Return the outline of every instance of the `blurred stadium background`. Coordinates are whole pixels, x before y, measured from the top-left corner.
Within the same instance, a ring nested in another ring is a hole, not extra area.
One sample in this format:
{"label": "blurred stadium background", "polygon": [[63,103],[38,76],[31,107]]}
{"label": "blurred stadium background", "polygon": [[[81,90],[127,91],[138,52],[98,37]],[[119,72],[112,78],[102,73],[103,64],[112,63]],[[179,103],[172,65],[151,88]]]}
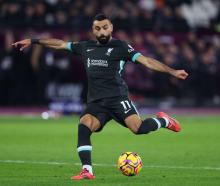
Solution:
{"label": "blurred stadium background", "polygon": [[218,108],[220,104],[220,19],[219,0],[131,0],[126,1],[120,0],[107,1],[103,0],[58,0],[30,1],[26,0],[16,1],[8,1],[0,0],[0,88],[0,102],[1,112],[10,111],[13,107],[20,108],[48,108],[66,113],[73,112],[81,112],[83,104],[86,100],[86,87],[87,83],[86,76],[83,66],[79,59],[67,52],[55,51],[36,46],[22,52],[12,47],[10,43],[25,38],[55,37],[69,41],[85,40],[93,38],[91,31],[91,21],[95,14],[102,12],[112,18],[114,25],[114,36],[128,42],[143,54],[157,59],[166,64],[175,68],[184,68],[190,75],[186,81],[180,81],[168,75],[150,71],[138,65],[127,64],[125,70],[124,77],[130,89],[131,97],[139,108],[157,107],[166,109],[176,107],[207,107]]}

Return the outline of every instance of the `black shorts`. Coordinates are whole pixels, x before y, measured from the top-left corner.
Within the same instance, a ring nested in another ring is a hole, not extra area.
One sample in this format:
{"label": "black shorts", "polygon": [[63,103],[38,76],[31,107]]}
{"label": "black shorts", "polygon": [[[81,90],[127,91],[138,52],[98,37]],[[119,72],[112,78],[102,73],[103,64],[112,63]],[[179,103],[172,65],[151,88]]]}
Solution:
{"label": "black shorts", "polygon": [[113,119],[122,125],[126,127],[125,123],[125,119],[129,116],[135,114],[139,115],[136,109],[131,100],[128,99],[130,98],[124,97],[112,97],[108,98],[104,98],[99,100],[97,100],[88,104],[87,107],[81,116],[81,117],[85,115],[86,114],[90,114],[96,117],[100,122],[101,126],[96,132],[98,132],[102,130],[106,123],[112,119]]}

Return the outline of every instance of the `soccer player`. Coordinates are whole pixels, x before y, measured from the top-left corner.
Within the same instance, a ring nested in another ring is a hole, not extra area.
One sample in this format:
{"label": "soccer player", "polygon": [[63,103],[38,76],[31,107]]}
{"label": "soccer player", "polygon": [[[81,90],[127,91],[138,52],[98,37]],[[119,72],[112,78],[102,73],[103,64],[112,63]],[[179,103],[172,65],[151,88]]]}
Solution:
{"label": "soccer player", "polygon": [[156,117],[142,120],[132,102],[128,97],[128,88],[121,76],[122,72],[127,61],[131,61],[133,63],[140,63],[147,68],[158,71],[167,73],[179,79],[186,79],[188,75],[184,70],[176,70],[165,65],[154,59],[147,57],[136,51],[128,44],[124,41],[119,40],[112,37],[113,27],[111,20],[103,14],[97,14],[93,21],[92,30],[96,40],[76,42],[67,42],[56,39],[24,39],[13,44],[15,47],[20,46],[21,51],[32,44],[36,44],[55,49],[63,49],[71,51],[72,53],[80,56],[87,72],[88,80],[88,88],[87,107],[82,115],[81,115],[78,127],[78,138],[77,151],[82,164],[82,171],[77,175],[70,178],[74,180],[89,179],[95,179],[92,168],[91,155],[92,147],[90,137],[92,133],[101,131],[107,122],[113,119],[122,125],[130,129],[133,133],[138,135],[143,134],[147,134],[152,131],[156,131],[160,128],[165,128],[178,133],[181,129],[179,122],[163,112],[157,113]]}

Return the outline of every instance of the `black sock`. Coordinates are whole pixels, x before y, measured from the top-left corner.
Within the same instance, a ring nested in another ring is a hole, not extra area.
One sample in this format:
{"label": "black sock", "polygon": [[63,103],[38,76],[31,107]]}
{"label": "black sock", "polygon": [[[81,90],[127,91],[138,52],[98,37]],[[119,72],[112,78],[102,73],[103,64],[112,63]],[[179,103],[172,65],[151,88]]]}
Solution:
{"label": "black sock", "polygon": [[162,128],[166,128],[166,124],[167,126],[166,121],[164,118],[157,118],[155,119],[159,120],[160,124]]}
{"label": "black sock", "polygon": [[86,126],[83,124],[79,124],[78,129],[78,143],[77,148],[78,152],[82,165],[91,165],[91,154],[92,148],[91,144],[90,137],[92,133],[90,129]]}
{"label": "black sock", "polygon": [[162,127],[166,127],[166,123],[165,119],[161,118],[147,118],[149,119],[145,119],[140,126],[137,132],[137,134],[146,134],[152,131],[154,131]]}

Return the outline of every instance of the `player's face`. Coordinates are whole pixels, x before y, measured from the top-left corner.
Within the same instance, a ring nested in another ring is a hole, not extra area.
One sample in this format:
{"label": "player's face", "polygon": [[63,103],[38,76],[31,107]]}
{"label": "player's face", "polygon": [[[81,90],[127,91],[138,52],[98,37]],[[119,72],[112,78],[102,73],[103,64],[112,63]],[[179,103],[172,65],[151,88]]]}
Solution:
{"label": "player's face", "polygon": [[111,23],[108,19],[106,19],[101,21],[95,20],[93,23],[93,28],[92,26],[93,32],[93,33],[96,37],[97,40],[102,44],[106,44],[109,40],[111,37],[113,29],[113,25]]}

